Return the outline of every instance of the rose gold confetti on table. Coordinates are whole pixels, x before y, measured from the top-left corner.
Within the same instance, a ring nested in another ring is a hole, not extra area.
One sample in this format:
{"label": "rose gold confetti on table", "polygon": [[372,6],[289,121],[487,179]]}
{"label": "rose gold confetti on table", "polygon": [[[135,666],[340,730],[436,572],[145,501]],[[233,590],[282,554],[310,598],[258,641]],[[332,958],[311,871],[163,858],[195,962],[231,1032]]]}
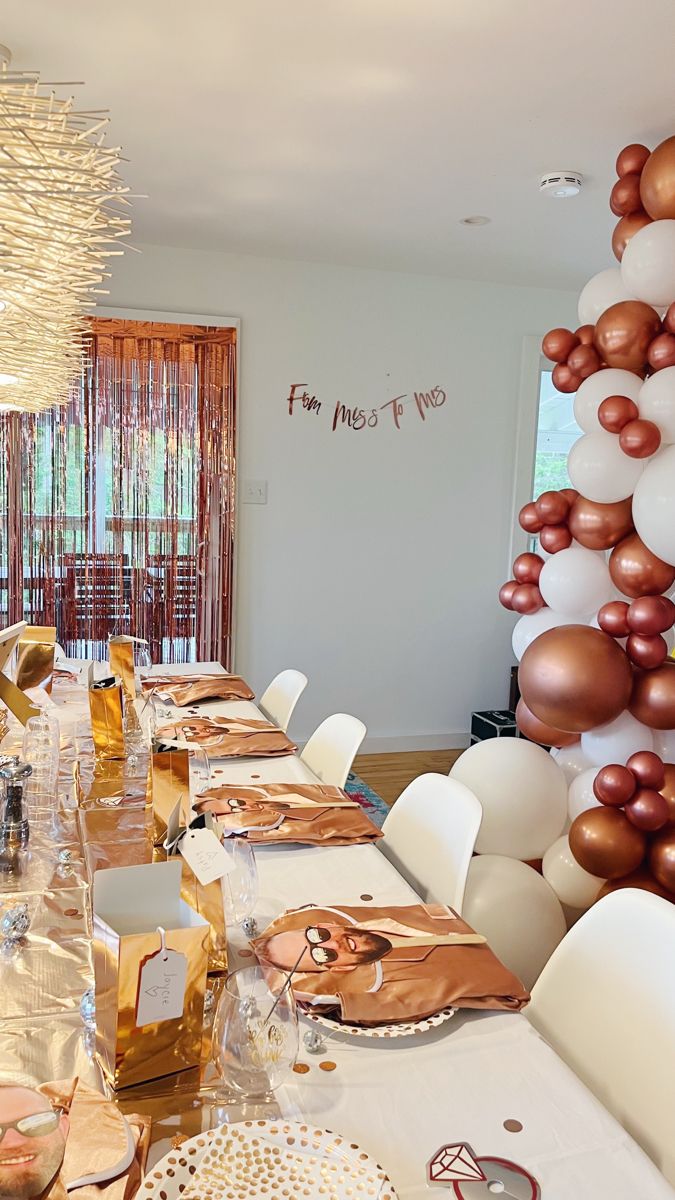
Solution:
{"label": "rose gold confetti on table", "polygon": [[293,1068],[293,1072],[300,1074],[305,1074],[309,1072],[310,1068],[308,1064],[300,1062],[295,1064]]}
{"label": "rose gold confetti on table", "polygon": [[522,1131],[523,1125],[518,1119],[508,1119],[503,1122],[503,1126],[506,1131],[514,1133]]}
{"label": "rose gold confetti on table", "polygon": [[238,951],[240,957],[253,957],[253,951],[246,949],[242,949]]}
{"label": "rose gold confetti on table", "polygon": [[318,1065],[320,1069],[327,1072],[330,1072],[336,1069],[337,1064],[331,1060],[321,1061]]}
{"label": "rose gold confetti on table", "polygon": [[371,901],[373,900],[373,896],[371,894],[365,893],[360,896],[360,900],[367,901]]}
{"label": "rose gold confetti on table", "polygon": [[251,777],[253,779],[258,779],[262,777],[258,774],[252,774]]}

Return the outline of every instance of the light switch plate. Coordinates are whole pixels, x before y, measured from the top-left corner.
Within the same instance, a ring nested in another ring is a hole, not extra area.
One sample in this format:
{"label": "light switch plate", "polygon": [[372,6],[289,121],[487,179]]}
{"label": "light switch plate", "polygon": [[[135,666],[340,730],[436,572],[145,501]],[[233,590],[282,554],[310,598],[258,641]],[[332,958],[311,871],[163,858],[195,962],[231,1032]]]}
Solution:
{"label": "light switch plate", "polygon": [[257,504],[267,504],[267,481],[253,480],[245,480],[243,484],[243,494],[242,498],[244,503]]}

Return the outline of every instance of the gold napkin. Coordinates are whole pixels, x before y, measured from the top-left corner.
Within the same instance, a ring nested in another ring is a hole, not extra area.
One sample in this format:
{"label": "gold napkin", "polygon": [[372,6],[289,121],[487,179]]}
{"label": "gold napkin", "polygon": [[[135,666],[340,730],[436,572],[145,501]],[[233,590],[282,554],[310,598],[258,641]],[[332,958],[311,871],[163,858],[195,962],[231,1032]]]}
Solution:
{"label": "gold napkin", "polygon": [[154,692],[179,707],[197,703],[203,700],[218,699],[226,701],[253,699],[255,694],[243,678],[237,675],[204,675],[172,676],[151,676],[142,682],[142,689],[145,694]]}
{"label": "gold napkin", "polygon": [[199,813],[209,811],[217,817],[219,825],[226,834],[244,834],[250,842],[271,844],[289,842],[311,845],[348,845],[377,840],[383,833],[368,817],[359,804],[351,799],[342,789],[327,785],[299,784],[264,784],[257,787],[225,785],[207,789],[196,797],[194,808]]}
{"label": "gold napkin", "polygon": [[311,906],[288,912],[276,920],[251,944],[262,966],[287,974],[305,951],[293,979],[293,990],[297,1000],[308,1005],[316,1005],[349,1023],[375,1025],[420,1020],[450,1006],[473,1008],[519,1010],[530,998],[521,981],[501,963],[486,944],[443,944],[448,934],[472,934],[472,929],[445,905],[421,904],[388,908],[337,906],[325,909]]}
{"label": "gold napkin", "polygon": [[298,749],[283,732],[265,720],[215,716],[210,718],[202,717],[183,718],[157,728],[156,739],[187,745],[197,745],[203,747],[211,757],[248,757],[279,756],[293,753]]}

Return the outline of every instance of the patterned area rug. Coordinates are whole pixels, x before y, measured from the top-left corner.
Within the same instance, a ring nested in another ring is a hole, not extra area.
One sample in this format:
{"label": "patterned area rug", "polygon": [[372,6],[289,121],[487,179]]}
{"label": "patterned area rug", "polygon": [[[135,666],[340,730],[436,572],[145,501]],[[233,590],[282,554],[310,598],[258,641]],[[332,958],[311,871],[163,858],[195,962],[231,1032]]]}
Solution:
{"label": "patterned area rug", "polygon": [[349,773],[345,787],[345,791],[361,805],[375,825],[381,828],[390,808],[381,797],[372,789],[354,772]]}

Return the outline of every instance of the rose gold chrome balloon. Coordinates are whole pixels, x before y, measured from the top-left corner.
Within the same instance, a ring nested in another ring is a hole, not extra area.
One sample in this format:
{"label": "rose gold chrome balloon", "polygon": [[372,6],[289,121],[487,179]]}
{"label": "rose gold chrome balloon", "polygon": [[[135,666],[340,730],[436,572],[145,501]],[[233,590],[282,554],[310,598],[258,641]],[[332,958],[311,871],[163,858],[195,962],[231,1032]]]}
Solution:
{"label": "rose gold chrome balloon", "polygon": [[622,217],[614,228],[611,241],[613,253],[620,263],[626,247],[633,236],[642,228],[651,222],[651,218],[642,209],[629,215]]}
{"label": "rose gold chrome balloon", "polygon": [[633,600],[628,609],[626,617],[628,631],[641,634],[645,636],[652,636],[666,632],[675,622],[675,605],[671,599],[661,595],[646,595]]}
{"label": "rose gold chrome balloon", "polygon": [[583,380],[589,377],[601,368],[601,359],[594,347],[590,345],[580,345],[572,351],[567,360],[567,364],[572,372]]}
{"label": "rose gold chrome balloon", "polygon": [[574,820],[569,831],[569,844],[575,859],[587,871],[602,878],[619,878],[637,869],[643,861],[647,842],[644,834],[629,822],[624,813],[618,809],[603,806],[586,810]]}
{"label": "rose gold chrome balloon", "polygon": [[553,728],[536,718],[521,698],[518,702],[516,709],[516,722],[521,733],[530,740],[546,746],[565,747],[574,744],[579,741],[579,735]]}
{"label": "rose gold chrome balloon", "polygon": [[648,148],[642,144],[629,144],[620,151],[616,161],[616,173],[621,178],[628,174],[634,173],[639,174],[643,169],[645,164],[650,156],[650,152]]}
{"label": "rose gold chrome balloon", "polygon": [[613,807],[620,807],[626,804],[636,792],[637,784],[633,773],[626,767],[619,764],[609,764],[598,771],[593,784],[593,793],[601,803]]}
{"label": "rose gold chrome balloon", "polygon": [[546,525],[540,530],[539,538],[541,547],[549,554],[554,554],[568,548],[572,542],[572,536],[566,524],[558,525]]}
{"label": "rose gold chrome balloon", "polygon": [[619,434],[625,425],[639,418],[639,411],[637,406],[629,397],[618,395],[612,395],[601,402],[598,409],[598,421],[605,430],[612,433]]}
{"label": "rose gold chrome balloon", "polygon": [[659,790],[665,783],[665,772],[664,763],[658,755],[651,751],[644,751],[635,752],[627,761],[626,765],[642,787]]}
{"label": "rose gold chrome balloon", "polygon": [[631,695],[632,671],[628,658],[612,637],[600,630],[585,625],[569,625],[555,628],[542,633],[525,650],[519,668],[519,685],[525,703],[535,716],[549,726],[569,732],[580,733],[613,720],[627,707]]}
{"label": "rose gold chrome balloon", "polygon": [[675,136],[671,136],[656,147],[649,157],[643,169],[640,180],[640,196],[645,210],[654,220],[675,219]]}
{"label": "rose gold chrome balloon", "polygon": [[603,631],[615,638],[627,637],[631,631],[628,622],[628,603],[623,601],[611,601],[601,607],[597,615],[598,624]]}
{"label": "rose gold chrome balloon", "polygon": [[626,216],[642,208],[642,204],[640,196],[640,175],[636,173],[628,173],[622,177],[614,184],[610,196],[610,210],[618,217]]}
{"label": "rose gold chrome balloon", "polygon": [[579,339],[570,330],[563,328],[555,328],[547,333],[542,340],[542,352],[546,358],[557,363],[566,363],[569,354],[579,345]]}
{"label": "rose gold chrome balloon", "polygon": [[661,329],[659,316],[651,306],[640,301],[628,300],[612,305],[599,317],[595,327],[594,345],[601,357],[609,366],[636,372],[642,371],[647,361],[647,353],[651,342]]}
{"label": "rose gold chrome balloon", "polygon": [[643,419],[637,419],[627,423],[623,428],[619,436],[621,449],[627,456],[639,459],[649,457],[659,449],[661,442],[661,434],[659,429],[653,422]]}
{"label": "rose gold chrome balloon", "polygon": [[625,813],[629,821],[637,828],[645,832],[654,832],[664,827],[668,821],[668,806],[666,800],[659,792],[649,788],[640,788],[625,807]]}
{"label": "rose gold chrome balloon", "polygon": [[669,892],[675,894],[675,829],[668,826],[653,837],[649,853],[649,865],[656,880]]}
{"label": "rose gold chrome balloon", "polygon": [[618,544],[633,528],[631,498],[609,504],[598,503],[579,496],[572,506],[568,519],[568,523],[571,534],[581,545],[594,550],[610,549]]}
{"label": "rose gold chrome balloon", "polygon": [[663,332],[654,338],[649,347],[647,357],[648,362],[653,371],[657,371],[673,365],[675,365],[675,335],[670,332]]}
{"label": "rose gold chrome balloon", "polygon": [[675,568],[654,555],[642,541],[637,533],[631,533],[614,547],[609,560],[609,569],[612,580],[616,587],[625,595],[636,598],[646,595],[658,595],[670,589],[675,581]]}
{"label": "rose gold chrome balloon", "polygon": [[668,658],[659,666],[652,670],[636,671],[629,708],[630,712],[641,722],[651,728],[664,730],[675,729],[675,661]]}
{"label": "rose gold chrome balloon", "polygon": [[566,363],[559,363],[554,368],[552,374],[552,381],[556,389],[564,394],[576,392],[581,384],[581,378],[573,373]]}
{"label": "rose gold chrome balloon", "polygon": [[514,579],[519,583],[537,584],[545,561],[538,555],[533,553],[524,553],[517,556],[513,564],[513,571]]}

